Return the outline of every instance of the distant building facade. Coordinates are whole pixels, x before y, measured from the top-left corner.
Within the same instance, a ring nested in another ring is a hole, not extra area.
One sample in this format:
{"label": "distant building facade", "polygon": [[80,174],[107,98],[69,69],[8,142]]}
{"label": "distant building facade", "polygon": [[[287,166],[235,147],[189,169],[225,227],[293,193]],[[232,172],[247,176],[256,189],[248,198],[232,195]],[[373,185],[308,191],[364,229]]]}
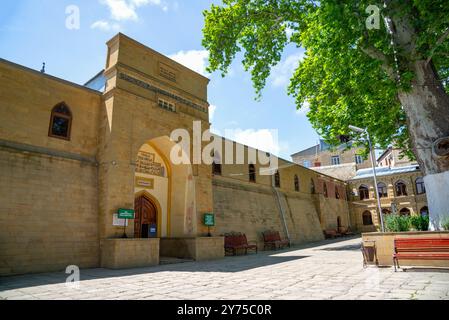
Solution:
{"label": "distant building facade", "polygon": [[344,180],[351,178],[356,174],[357,170],[371,167],[371,161],[369,158],[365,159],[362,155],[364,149],[360,147],[355,147],[347,148],[347,144],[343,144],[335,148],[333,148],[324,142],[324,140],[320,140],[319,144],[291,155],[292,161],[298,164],[322,173]]}
{"label": "distant building facade", "polygon": [[418,215],[428,215],[428,210],[425,186],[422,173],[418,166],[412,165],[413,166],[393,167],[376,167],[377,183],[377,187],[374,186],[372,169],[367,169],[359,170],[356,176],[348,181],[351,223],[353,227],[362,232],[368,232],[380,229],[380,218],[378,214],[377,203],[375,192],[379,194],[383,214]]}
{"label": "distant building facade", "polygon": [[397,167],[413,165],[417,165],[417,161],[412,161],[406,156],[402,156],[401,154],[401,150],[396,148],[390,147],[389,147],[378,157],[377,162],[378,166],[383,167]]}
{"label": "distant building facade", "polygon": [[371,160],[360,159],[361,148],[353,148],[346,150],[346,145],[342,145],[334,149],[330,148],[322,139],[318,145],[291,155],[294,162],[309,167],[313,170],[346,181],[348,185],[348,193],[351,227],[360,232],[367,232],[380,230],[380,220],[375,192],[379,193],[383,214],[389,214],[393,213],[411,215],[428,214],[426,192],[422,174],[417,163],[406,157],[402,157],[399,149],[389,147],[378,157],[376,170],[378,186],[374,187]]}

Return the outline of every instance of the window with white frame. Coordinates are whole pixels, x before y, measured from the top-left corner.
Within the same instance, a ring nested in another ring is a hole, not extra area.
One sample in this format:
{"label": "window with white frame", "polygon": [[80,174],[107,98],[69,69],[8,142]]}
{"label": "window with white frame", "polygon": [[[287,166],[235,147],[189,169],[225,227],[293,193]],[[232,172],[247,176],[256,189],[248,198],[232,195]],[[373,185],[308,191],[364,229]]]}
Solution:
{"label": "window with white frame", "polygon": [[175,112],[176,112],[176,108],[174,104],[169,102],[162,99],[159,99],[158,103],[159,107],[168,111]]}
{"label": "window with white frame", "polygon": [[334,165],[339,165],[340,163],[340,156],[332,156],[331,159],[331,164]]}
{"label": "window with white frame", "polygon": [[356,164],[362,164],[363,162],[363,157],[360,155],[355,155],[355,160]]}

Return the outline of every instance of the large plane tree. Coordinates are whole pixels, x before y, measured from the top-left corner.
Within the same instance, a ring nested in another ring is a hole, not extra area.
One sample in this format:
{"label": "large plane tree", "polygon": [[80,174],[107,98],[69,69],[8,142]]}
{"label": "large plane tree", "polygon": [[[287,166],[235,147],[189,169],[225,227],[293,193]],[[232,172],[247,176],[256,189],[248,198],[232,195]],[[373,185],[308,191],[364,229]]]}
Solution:
{"label": "large plane tree", "polygon": [[210,52],[209,71],[220,71],[225,75],[233,61],[241,51],[244,69],[250,72],[256,92],[260,95],[273,67],[280,62],[286,47],[292,44],[305,49],[305,55],[292,75],[288,93],[295,97],[298,108],[309,106],[308,118],[314,127],[328,142],[338,144],[338,136],[350,134],[349,125],[367,128],[375,144],[382,147],[392,144],[402,149],[406,155],[417,160],[424,174],[432,226],[438,229],[443,219],[449,217],[449,8],[448,0],[386,0],[382,2],[359,0],[223,0],[222,5],[214,5],[204,12],[205,22],[203,44]]}

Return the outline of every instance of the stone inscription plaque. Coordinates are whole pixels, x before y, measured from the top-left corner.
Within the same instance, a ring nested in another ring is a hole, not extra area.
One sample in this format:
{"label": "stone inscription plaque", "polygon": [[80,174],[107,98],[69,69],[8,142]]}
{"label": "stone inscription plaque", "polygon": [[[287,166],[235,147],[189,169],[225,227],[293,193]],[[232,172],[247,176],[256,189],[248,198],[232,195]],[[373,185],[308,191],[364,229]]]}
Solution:
{"label": "stone inscription plaque", "polygon": [[138,154],[136,165],[136,172],[138,173],[142,173],[156,176],[165,177],[165,169],[162,165],[162,164],[155,162],[155,154],[150,153],[141,151]]}

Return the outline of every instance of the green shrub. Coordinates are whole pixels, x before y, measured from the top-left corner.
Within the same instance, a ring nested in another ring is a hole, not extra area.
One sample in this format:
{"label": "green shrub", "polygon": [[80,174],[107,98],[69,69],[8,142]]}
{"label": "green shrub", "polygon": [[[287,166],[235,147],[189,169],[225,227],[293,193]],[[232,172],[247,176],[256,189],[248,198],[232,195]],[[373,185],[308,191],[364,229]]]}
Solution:
{"label": "green shrub", "polygon": [[427,216],[412,216],[409,218],[411,227],[418,231],[427,231],[429,226],[429,217]]}
{"label": "green shrub", "polygon": [[449,219],[448,217],[446,218],[442,221],[442,228],[447,231],[449,231]]}
{"label": "green shrub", "polygon": [[410,217],[408,216],[392,215],[384,215],[385,227],[387,232],[405,232],[410,230]]}

